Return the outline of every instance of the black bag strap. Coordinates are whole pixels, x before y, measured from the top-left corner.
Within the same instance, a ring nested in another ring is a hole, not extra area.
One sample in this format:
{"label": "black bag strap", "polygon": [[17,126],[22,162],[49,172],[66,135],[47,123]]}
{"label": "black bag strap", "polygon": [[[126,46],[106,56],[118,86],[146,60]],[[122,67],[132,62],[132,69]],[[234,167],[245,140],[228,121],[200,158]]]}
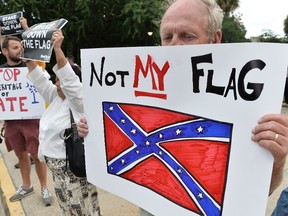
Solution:
{"label": "black bag strap", "polygon": [[69,107],[70,114],[70,118],[71,124],[72,127],[72,124],[75,124],[75,122],[72,111]]}
{"label": "black bag strap", "polygon": [[[72,137],[75,141],[75,137],[78,135],[77,127],[73,116],[72,110],[69,107],[70,117],[71,126],[70,126],[72,130],[71,131],[72,135],[71,133],[69,136],[73,136]],[[67,172],[68,168],[68,158],[67,149],[66,152],[66,171],[64,172]],[[66,145],[68,144],[65,141]],[[77,135],[75,133],[76,130]],[[68,138],[70,137],[66,137],[66,139]]]}
{"label": "black bag strap", "polygon": [[[80,138],[80,137],[78,133],[77,126],[74,119],[73,114],[71,109],[69,107],[70,115],[71,128],[71,132],[70,137],[71,135],[74,142],[75,141],[79,139],[82,139],[83,142],[83,138]],[[67,161],[68,163],[68,155],[66,151],[66,173],[68,168]],[[69,136],[67,137],[68,139],[69,137]]]}
{"label": "black bag strap", "polygon": [[5,137],[4,132],[4,125],[1,129],[0,135],[3,139]]}
{"label": "black bag strap", "polygon": [[80,138],[78,133],[77,126],[74,119],[73,114],[71,110],[72,109],[69,109],[70,113],[70,117],[71,125],[73,136],[72,136],[74,140],[76,140]]}

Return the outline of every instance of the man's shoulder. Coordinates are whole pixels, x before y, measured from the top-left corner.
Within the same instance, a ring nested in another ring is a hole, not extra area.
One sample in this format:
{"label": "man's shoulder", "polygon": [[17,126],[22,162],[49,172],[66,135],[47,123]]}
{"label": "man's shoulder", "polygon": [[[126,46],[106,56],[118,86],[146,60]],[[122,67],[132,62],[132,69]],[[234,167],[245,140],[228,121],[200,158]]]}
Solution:
{"label": "man's shoulder", "polygon": [[8,67],[8,64],[7,63],[3,63],[5,64],[0,65],[1,68]]}
{"label": "man's shoulder", "polygon": [[8,62],[5,63],[1,65],[0,66],[1,68],[14,67],[12,68],[17,67],[26,67],[26,64],[23,62],[22,62],[17,65],[11,66],[6,63]]}

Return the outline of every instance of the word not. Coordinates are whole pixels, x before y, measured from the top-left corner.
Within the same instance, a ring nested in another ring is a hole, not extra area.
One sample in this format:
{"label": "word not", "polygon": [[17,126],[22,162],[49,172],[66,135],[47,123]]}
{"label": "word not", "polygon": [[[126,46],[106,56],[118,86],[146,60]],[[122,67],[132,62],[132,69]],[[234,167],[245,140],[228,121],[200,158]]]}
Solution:
{"label": "word not", "polygon": [[[119,76],[121,80],[120,83],[121,83],[121,87],[125,87],[125,81],[124,77],[129,75],[129,72],[127,71],[122,71],[118,70],[114,73],[111,71],[107,72],[105,76],[105,82],[106,86],[112,86],[116,83],[117,79],[117,76]],[[101,87],[103,84],[103,75],[104,69],[105,57],[102,57],[101,64],[100,74],[99,77],[95,68],[94,63],[91,63],[91,73],[90,86],[94,85],[93,84],[93,73]]]}
{"label": "word not", "polygon": [[25,96],[21,96],[23,97],[11,97],[3,98],[5,99],[0,98],[0,108],[3,112],[7,109],[11,111],[15,111],[15,105],[19,105],[19,111],[22,112],[26,112],[29,110],[24,107],[26,99],[28,98]]}

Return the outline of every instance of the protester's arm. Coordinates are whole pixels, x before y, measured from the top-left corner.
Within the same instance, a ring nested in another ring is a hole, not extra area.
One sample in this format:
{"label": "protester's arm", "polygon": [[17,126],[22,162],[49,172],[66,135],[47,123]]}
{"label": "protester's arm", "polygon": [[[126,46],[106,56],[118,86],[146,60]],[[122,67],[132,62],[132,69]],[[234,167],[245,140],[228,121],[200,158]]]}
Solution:
{"label": "protester's arm", "polygon": [[269,114],[264,116],[258,121],[258,125],[253,129],[252,134],[253,132],[252,140],[257,142],[262,147],[270,151],[274,158],[273,170],[272,175],[270,187],[270,194],[278,187],[282,180],[283,176],[283,170],[287,154],[288,154],[288,119],[280,114]]}
{"label": "protester's arm", "polygon": [[279,186],[282,181],[283,177],[283,172],[285,163],[285,159],[281,162],[282,161],[275,163],[277,162],[274,162],[273,167],[272,176],[270,186],[269,195],[272,194],[275,189]]}
{"label": "protester's arm", "polygon": [[83,96],[82,85],[78,77],[75,73],[65,56],[61,48],[62,43],[64,39],[64,37],[61,30],[57,29],[53,31],[52,39],[54,50],[55,55],[57,63],[58,64],[53,67],[53,70],[60,81],[60,85],[63,92],[65,96],[69,101],[70,105],[74,106],[74,110],[81,114],[84,112],[83,103]]}
{"label": "protester's arm", "polygon": [[36,68],[37,66],[37,65],[35,61],[32,61],[28,60],[27,62],[26,60],[26,65],[28,69],[29,73],[30,72]]}
{"label": "protester's arm", "polygon": [[54,49],[54,51],[56,58],[58,69],[62,68],[63,67],[67,64],[67,60],[61,48],[62,43],[64,39],[64,37],[61,30],[60,29],[56,29],[53,33],[52,37],[52,41]]}
{"label": "protester's arm", "polygon": [[19,17],[21,18],[19,20],[21,25],[24,30],[30,29],[29,28],[29,27],[27,23],[27,19],[23,17]]}

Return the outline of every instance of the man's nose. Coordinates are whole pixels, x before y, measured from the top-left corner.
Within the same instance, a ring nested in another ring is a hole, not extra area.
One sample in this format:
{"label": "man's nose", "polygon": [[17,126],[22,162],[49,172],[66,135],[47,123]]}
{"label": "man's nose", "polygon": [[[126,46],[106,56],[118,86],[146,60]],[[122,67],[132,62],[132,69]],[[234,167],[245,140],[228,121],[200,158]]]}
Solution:
{"label": "man's nose", "polygon": [[181,45],[183,45],[183,42],[178,38],[180,37],[174,36],[173,37],[171,41],[170,46]]}
{"label": "man's nose", "polygon": [[24,51],[24,48],[21,46],[19,47],[18,48],[21,53],[25,52]]}

